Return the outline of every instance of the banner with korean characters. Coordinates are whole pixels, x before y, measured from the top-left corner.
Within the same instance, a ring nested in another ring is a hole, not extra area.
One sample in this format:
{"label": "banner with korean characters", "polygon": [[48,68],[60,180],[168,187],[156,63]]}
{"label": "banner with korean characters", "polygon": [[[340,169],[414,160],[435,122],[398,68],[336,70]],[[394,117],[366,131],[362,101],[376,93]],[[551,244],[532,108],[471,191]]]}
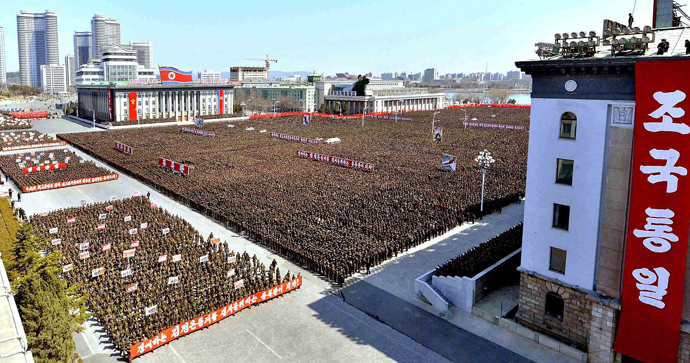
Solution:
{"label": "banner with korean characters", "polygon": [[299,276],[294,279],[276,286],[270,289],[256,293],[252,295],[236,301],[222,308],[183,323],[177,324],[161,332],[154,337],[135,344],[130,347],[130,352],[129,357],[130,361],[141,355],[154,350],[178,338],[211,325],[252,305],[267,301],[296,289],[302,285],[302,277]]}
{"label": "banner with korean characters", "polygon": [[690,91],[690,60],[635,62],[636,104],[630,202],[622,286],[621,314],[614,346],[615,351],[641,361],[650,362],[677,362],[678,358],[690,218],[690,131],[690,100],[686,99]]}

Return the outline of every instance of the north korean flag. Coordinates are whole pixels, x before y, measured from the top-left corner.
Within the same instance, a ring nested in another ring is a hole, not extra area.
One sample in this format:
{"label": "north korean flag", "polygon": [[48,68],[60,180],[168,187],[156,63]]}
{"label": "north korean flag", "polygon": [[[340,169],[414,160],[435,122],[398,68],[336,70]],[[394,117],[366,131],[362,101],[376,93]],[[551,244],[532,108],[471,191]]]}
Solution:
{"label": "north korean flag", "polygon": [[193,83],[192,72],[187,72],[181,71],[173,67],[160,67],[159,65],[159,70],[162,84],[170,84]]}

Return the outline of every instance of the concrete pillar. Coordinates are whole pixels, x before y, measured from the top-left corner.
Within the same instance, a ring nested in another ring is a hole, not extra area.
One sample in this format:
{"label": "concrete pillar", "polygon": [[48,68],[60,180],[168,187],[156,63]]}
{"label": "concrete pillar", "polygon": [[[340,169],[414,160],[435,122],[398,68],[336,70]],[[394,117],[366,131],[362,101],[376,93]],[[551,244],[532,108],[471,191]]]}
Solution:
{"label": "concrete pillar", "polygon": [[588,352],[588,361],[595,363],[607,363],[614,362],[615,358],[615,353],[613,350],[613,346],[616,329],[617,315],[618,311],[614,308],[603,304],[598,301],[592,301],[592,306],[591,310]]}

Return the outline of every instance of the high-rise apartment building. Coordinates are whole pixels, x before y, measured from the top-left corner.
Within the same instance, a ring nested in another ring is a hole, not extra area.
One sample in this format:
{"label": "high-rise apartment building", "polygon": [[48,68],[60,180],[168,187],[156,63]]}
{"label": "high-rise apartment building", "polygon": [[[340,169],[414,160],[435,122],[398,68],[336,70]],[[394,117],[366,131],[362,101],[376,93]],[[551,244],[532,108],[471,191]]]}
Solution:
{"label": "high-rise apartment building", "polygon": [[204,81],[220,81],[221,77],[221,72],[217,71],[209,70],[203,70],[205,71],[198,72],[197,75],[197,80]]}
{"label": "high-rise apartment building", "polygon": [[42,90],[43,93],[56,94],[61,94],[66,93],[65,66],[53,64],[48,65],[40,65],[40,71]]}
{"label": "high-rise apartment building", "polygon": [[147,69],[152,68],[153,63],[152,54],[152,42],[134,42],[130,41],[129,45],[122,45],[123,48],[136,51],[137,63]]}
{"label": "high-rise apartment building", "polygon": [[66,84],[67,86],[71,86],[75,84],[75,59],[74,55],[70,54],[70,55],[65,56],[65,64],[64,62],[65,70],[65,78]]}
{"label": "high-rise apartment building", "polygon": [[59,64],[58,32],[57,25],[57,16],[53,10],[47,10],[43,13],[32,13],[22,10],[17,18],[18,51],[19,57],[20,79],[20,84],[28,86],[37,87],[41,87],[41,78],[40,65]]}
{"label": "high-rise apartment building", "polygon": [[4,28],[0,26],[0,84],[2,84],[7,83],[6,74],[6,58],[5,47]]}
{"label": "high-rise apartment building", "polygon": [[75,68],[78,68],[82,65],[88,63],[91,56],[91,51],[92,33],[89,31],[75,31],[73,38],[74,38],[74,46]]}
{"label": "high-rise apartment building", "polygon": [[120,23],[114,18],[105,19],[103,15],[95,14],[91,21],[91,58],[100,58],[103,52],[102,48],[105,46],[114,45],[121,45],[120,32]]}
{"label": "high-rise apartment building", "polygon": [[425,82],[432,82],[437,79],[438,79],[438,72],[435,68],[425,69],[422,81]]}

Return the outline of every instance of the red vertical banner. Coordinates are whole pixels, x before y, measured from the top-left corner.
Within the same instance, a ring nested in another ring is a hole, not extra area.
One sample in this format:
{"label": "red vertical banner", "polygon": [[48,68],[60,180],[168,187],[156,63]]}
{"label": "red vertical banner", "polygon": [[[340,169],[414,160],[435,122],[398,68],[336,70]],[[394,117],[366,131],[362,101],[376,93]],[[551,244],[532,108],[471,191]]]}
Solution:
{"label": "red vertical banner", "polygon": [[221,88],[218,92],[219,98],[218,102],[219,108],[219,114],[223,114],[224,113],[223,110],[224,102],[223,104],[224,98],[224,90],[222,89]]}
{"label": "red vertical banner", "polygon": [[113,108],[113,97],[112,93],[113,93],[112,89],[108,88],[106,92],[107,92],[108,102],[108,112],[109,122],[112,122],[114,117],[112,116],[114,115]]}
{"label": "red vertical banner", "polygon": [[690,220],[690,177],[687,172],[690,167],[690,117],[684,110],[690,111],[690,102],[685,97],[690,91],[690,60],[636,62],[636,106],[634,132],[634,144],[628,226],[625,250],[621,314],[614,347],[615,351],[644,362],[678,362],[678,354]]}
{"label": "red vertical banner", "polygon": [[137,93],[135,92],[129,92],[128,95],[129,118],[130,122],[132,120],[137,120]]}

